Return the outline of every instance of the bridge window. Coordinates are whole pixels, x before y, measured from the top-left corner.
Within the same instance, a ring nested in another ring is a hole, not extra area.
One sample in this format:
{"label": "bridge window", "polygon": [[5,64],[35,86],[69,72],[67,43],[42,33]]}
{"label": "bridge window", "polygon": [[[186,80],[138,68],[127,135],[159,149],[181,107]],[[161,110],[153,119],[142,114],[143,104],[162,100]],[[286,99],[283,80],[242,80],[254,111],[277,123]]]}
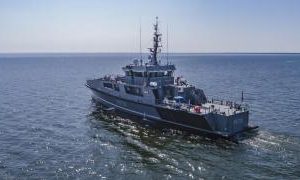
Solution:
{"label": "bridge window", "polygon": [[164,76],[164,72],[156,72],[156,77],[160,77]]}
{"label": "bridge window", "polygon": [[133,76],[138,77],[143,77],[143,72],[133,72]]}
{"label": "bridge window", "polygon": [[164,72],[150,72],[149,75],[149,77],[160,77],[164,76]]}
{"label": "bridge window", "polygon": [[103,86],[107,88],[113,89],[113,85],[110,83],[103,83]]}
{"label": "bridge window", "polygon": [[167,76],[171,77],[173,73],[172,71],[167,71],[163,74],[166,76]]}
{"label": "bridge window", "polygon": [[124,72],[126,73],[126,76],[132,76],[133,74],[133,72],[131,70],[129,71]]}
{"label": "bridge window", "polygon": [[129,86],[124,86],[126,93],[138,96],[143,96],[143,94],[141,88],[137,87]]}

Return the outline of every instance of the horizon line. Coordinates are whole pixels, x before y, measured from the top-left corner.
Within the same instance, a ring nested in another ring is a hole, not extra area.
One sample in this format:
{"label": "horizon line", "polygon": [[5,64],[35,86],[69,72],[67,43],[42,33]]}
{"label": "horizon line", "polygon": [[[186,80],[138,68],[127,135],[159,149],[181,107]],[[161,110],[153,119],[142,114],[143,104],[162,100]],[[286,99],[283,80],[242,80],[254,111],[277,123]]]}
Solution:
{"label": "horizon line", "polygon": [[[9,54],[139,54],[140,52],[101,52],[69,52],[65,51],[67,52],[0,52],[0,54],[4,54],[2,55]],[[167,52],[163,52],[159,54],[300,54],[300,52],[173,52],[165,53]],[[142,52],[142,54],[148,54],[148,52]]]}

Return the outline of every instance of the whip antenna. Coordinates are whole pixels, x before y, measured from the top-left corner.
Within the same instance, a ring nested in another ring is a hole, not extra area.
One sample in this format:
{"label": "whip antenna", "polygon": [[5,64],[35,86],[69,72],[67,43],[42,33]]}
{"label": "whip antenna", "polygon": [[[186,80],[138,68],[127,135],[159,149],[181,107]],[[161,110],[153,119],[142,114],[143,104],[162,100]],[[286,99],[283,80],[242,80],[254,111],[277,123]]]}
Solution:
{"label": "whip antenna", "polygon": [[169,45],[168,40],[168,23],[167,25],[167,64],[169,61],[168,62],[169,58],[169,52],[168,43]]}
{"label": "whip antenna", "polygon": [[141,20],[140,18],[139,27],[139,36],[140,40],[139,42],[140,48],[139,46],[140,50],[139,48],[140,52],[140,59],[142,62],[142,47],[141,42],[142,44],[141,35],[142,31],[141,33],[142,29],[141,31]]}

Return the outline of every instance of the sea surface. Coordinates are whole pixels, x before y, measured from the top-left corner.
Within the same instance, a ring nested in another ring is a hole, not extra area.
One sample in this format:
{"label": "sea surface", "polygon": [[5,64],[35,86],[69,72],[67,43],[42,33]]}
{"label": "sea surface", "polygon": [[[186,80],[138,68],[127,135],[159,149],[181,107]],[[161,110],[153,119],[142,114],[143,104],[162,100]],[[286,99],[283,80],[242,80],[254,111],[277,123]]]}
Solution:
{"label": "sea surface", "polygon": [[91,98],[91,92],[85,86],[86,79],[98,77],[114,73],[122,74],[121,66],[131,63],[136,54],[93,54],[0,54],[0,179],[147,179],[300,179],[300,54],[169,54],[169,61],[177,65],[177,76],[183,76],[191,83],[204,90],[207,96],[240,101],[242,90],[246,101],[251,107],[250,119],[251,124],[260,125],[259,131],[246,138],[238,144],[221,140],[215,140],[170,129],[160,129],[142,125],[131,120],[118,117],[112,117],[103,113],[99,107]]}

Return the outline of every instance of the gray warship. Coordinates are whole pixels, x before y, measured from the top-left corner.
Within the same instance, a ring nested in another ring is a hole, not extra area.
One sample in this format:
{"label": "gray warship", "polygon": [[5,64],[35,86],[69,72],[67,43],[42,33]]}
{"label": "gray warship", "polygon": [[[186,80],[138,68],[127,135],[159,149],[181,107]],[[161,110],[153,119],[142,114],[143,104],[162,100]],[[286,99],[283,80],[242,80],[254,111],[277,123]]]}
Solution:
{"label": "gray warship", "polygon": [[249,110],[248,105],[242,102],[240,104],[229,101],[213,99],[209,101],[202,89],[197,88],[189,83],[182,77],[175,77],[174,73],[176,69],[175,65],[168,62],[164,64],[158,60],[158,56],[161,46],[161,34],[158,27],[158,20],[157,17],[154,26],[153,48],[149,48],[150,54],[147,61],[145,63],[142,58],[134,59],[132,64],[127,65],[123,67],[124,75],[107,75],[98,79],[87,80],[86,85],[92,92],[92,98],[97,102],[106,107],[106,110],[116,111],[135,116],[142,122],[159,124],[165,127],[169,127],[215,137],[231,138],[246,131],[255,129],[259,126],[249,126]]}

